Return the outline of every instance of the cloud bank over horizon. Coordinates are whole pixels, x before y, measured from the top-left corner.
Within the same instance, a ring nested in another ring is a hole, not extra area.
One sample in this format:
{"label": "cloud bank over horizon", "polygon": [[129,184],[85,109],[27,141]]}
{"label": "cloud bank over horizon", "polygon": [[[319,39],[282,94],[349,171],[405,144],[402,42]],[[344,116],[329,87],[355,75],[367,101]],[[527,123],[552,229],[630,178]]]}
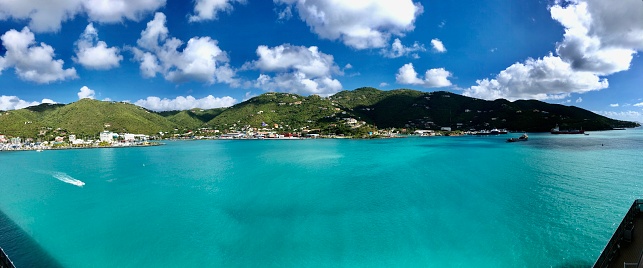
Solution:
{"label": "cloud bank over horizon", "polygon": [[638,1],[624,1],[617,6],[600,0],[558,1],[550,9],[551,17],[565,28],[563,40],[557,43],[555,49],[556,53],[536,59],[530,58],[523,62],[514,64],[499,73],[495,78],[478,80],[476,85],[465,90],[464,95],[485,99],[505,98],[510,100],[523,99],[552,100],[569,97],[573,93],[579,94],[609,88],[609,82],[605,76],[628,70],[635,54],[643,49],[643,16],[639,15],[643,9]]}

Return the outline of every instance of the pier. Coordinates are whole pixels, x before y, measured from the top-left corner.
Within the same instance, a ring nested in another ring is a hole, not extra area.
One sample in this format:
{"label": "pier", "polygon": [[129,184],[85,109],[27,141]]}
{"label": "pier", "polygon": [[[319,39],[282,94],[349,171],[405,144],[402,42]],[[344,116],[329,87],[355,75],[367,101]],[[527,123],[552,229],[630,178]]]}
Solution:
{"label": "pier", "polygon": [[593,266],[595,268],[618,267],[643,268],[643,213],[641,213],[643,208],[643,199],[638,199],[633,202],[627,213]]}

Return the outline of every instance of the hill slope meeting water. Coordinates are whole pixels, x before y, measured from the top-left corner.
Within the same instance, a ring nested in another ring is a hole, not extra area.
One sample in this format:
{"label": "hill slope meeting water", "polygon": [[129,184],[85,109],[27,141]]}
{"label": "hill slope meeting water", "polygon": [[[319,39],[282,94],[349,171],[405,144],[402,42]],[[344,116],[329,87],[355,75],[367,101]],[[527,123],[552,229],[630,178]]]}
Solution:
{"label": "hill slope meeting water", "polygon": [[315,95],[307,96],[285,93],[266,93],[227,108],[207,109],[194,109],[183,111],[156,112],[126,102],[112,102],[84,99],[68,104],[45,104],[12,111],[1,111],[0,116],[0,134],[34,138],[52,135],[57,131],[82,135],[96,135],[99,131],[129,132],[153,135],[161,132],[186,133],[199,128],[217,129],[223,132],[241,130],[249,127],[258,128],[265,127],[285,132],[296,132],[304,129],[321,131],[339,129],[348,118],[365,122],[371,128],[439,129],[445,127],[458,130],[502,128],[515,131],[546,132],[556,125],[566,129],[601,130],[636,127],[638,123],[611,119],[577,107],[546,103],[535,100],[520,100],[512,102],[502,99],[487,101],[442,91],[434,92],[424,92],[407,89],[384,91],[373,88],[359,88],[351,91],[343,91],[326,98]]}

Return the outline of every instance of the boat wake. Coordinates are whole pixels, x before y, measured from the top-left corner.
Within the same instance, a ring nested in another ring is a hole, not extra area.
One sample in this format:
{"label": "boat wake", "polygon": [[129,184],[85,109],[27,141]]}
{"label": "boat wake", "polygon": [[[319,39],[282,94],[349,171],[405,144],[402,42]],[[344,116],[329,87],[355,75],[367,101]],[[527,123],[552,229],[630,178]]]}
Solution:
{"label": "boat wake", "polygon": [[60,172],[56,172],[52,174],[53,177],[63,182],[71,184],[76,186],[81,187],[85,185],[85,183],[70,176],[64,173]]}

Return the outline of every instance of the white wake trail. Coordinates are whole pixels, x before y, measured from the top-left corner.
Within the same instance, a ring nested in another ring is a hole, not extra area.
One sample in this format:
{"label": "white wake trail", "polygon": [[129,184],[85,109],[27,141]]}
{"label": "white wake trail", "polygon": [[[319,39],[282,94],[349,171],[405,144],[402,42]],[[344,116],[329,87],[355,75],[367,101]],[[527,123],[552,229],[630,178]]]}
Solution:
{"label": "white wake trail", "polygon": [[63,182],[67,183],[80,187],[84,186],[85,184],[84,182],[76,179],[64,173],[60,172],[56,172],[52,174],[53,177]]}

